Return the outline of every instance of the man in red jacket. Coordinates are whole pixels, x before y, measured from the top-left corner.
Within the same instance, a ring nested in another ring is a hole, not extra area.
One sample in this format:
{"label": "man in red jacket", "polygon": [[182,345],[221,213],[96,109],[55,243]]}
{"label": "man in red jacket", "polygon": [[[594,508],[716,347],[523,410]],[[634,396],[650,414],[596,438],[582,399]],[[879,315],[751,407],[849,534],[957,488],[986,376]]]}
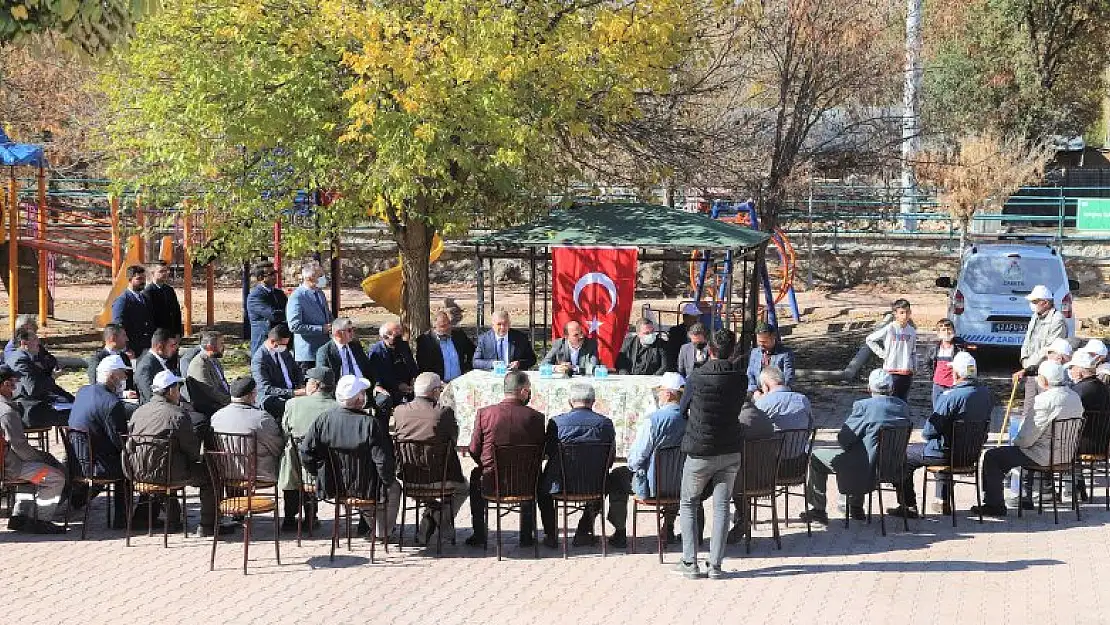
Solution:
{"label": "man in red jacket", "polygon": [[[473,533],[465,542],[472,546],[484,546],[486,541],[485,515],[487,504],[482,492],[495,491],[494,458],[495,445],[535,445],[541,454],[545,439],[545,418],[543,414],[526,406],[531,398],[530,382],[527,374],[521,371],[511,371],[504,377],[504,399],[499,403],[480,409],[476,415],[469,452],[477,464],[471,475],[470,492]],[[535,523],[534,506],[529,505],[522,511],[520,547],[532,547],[535,540]]]}

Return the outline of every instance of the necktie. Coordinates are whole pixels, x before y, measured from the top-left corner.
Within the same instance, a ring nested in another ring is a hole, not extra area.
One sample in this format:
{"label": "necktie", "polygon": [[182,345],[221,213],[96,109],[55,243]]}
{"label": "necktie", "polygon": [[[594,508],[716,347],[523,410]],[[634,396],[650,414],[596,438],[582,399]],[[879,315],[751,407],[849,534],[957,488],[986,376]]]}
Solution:
{"label": "necktie", "polygon": [[283,374],[287,389],[293,389],[293,386],[290,375],[282,358],[280,354],[274,352],[273,356],[278,363],[280,367]]}
{"label": "necktie", "polygon": [[225,391],[229,391],[229,386],[227,382],[224,374],[221,367],[216,359],[209,359],[215,369],[223,387]]}
{"label": "necktie", "polygon": [[501,338],[499,342],[500,343],[499,352],[499,359],[503,361],[508,361],[508,352],[507,337],[505,338]]}
{"label": "necktie", "polygon": [[342,347],[343,365],[343,375],[353,375],[354,373],[350,354],[349,349],[346,345]]}
{"label": "necktie", "polygon": [[328,311],[322,292],[320,290],[316,290],[315,293],[317,301],[320,306],[326,315]]}

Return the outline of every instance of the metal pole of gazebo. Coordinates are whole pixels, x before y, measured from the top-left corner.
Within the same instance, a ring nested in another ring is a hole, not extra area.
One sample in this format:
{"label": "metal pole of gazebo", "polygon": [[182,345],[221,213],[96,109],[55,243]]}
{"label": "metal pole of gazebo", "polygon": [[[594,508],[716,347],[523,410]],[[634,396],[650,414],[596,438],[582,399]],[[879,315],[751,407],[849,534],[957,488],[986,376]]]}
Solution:
{"label": "metal pole of gazebo", "polygon": [[535,247],[529,247],[529,262],[530,270],[529,293],[529,331],[530,341],[534,349],[535,341],[536,287],[537,283],[536,260]]}
{"label": "metal pole of gazebo", "polygon": [[485,303],[484,284],[484,273],[481,250],[480,246],[475,245],[476,283],[477,296],[475,316],[475,328],[476,336],[481,333],[484,323],[484,307]]}
{"label": "metal pole of gazebo", "polygon": [[550,248],[543,248],[544,267],[543,270],[543,321],[545,329],[543,335],[543,348],[546,352],[549,346],[549,333],[546,328],[549,317],[548,301],[550,294],[550,279],[551,275]]}
{"label": "metal pole of gazebo", "polygon": [[17,188],[17,183],[13,165],[9,173],[8,222],[9,234],[8,238],[9,274],[8,280],[9,292],[9,316],[10,334],[14,335],[16,328],[16,318],[18,314],[19,287],[18,274],[18,254],[19,222]]}

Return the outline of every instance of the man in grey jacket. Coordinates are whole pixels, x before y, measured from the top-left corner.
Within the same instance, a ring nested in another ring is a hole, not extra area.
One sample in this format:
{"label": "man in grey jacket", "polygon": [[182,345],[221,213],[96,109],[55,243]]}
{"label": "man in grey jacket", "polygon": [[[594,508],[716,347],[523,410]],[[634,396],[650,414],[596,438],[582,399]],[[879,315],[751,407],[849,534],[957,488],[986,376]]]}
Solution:
{"label": "man in grey jacket", "polygon": [[266,412],[255,407],[257,384],[251,376],[243,376],[233,381],[230,386],[230,403],[212,416],[211,423],[213,434],[218,443],[221,434],[254,434],[257,453],[256,478],[260,482],[277,482],[278,468],[284,445],[284,441],[280,427],[274,418]]}
{"label": "man in grey jacket", "polygon": [[33,492],[17,492],[15,505],[8,523],[8,530],[39,534],[61,534],[66,531],[51,521],[66,484],[66,475],[56,459],[45,452],[32,448],[26,439],[21,418],[12,400],[16,385],[21,375],[6,365],[0,365],[0,433],[5,441],[0,443],[7,446],[3,461],[4,474],[10,478],[25,480],[31,484],[19,487]]}
{"label": "man in grey jacket", "polygon": [[1027,420],[1033,415],[1034,399],[1038,393],[1037,368],[1047,357],[1049,347],[1055,339],[1068,337],[1068,328],[1063,314],[1055,308],[1053,293],[1045,285],[1036,285],[1026,297],[1032,312],[1027,331],[1021,347],[1020,354],[1022,369],[1014,373],[1013,378],[1015,384],[1024,377],[1025,383],[1023,409],[1023,417]]}

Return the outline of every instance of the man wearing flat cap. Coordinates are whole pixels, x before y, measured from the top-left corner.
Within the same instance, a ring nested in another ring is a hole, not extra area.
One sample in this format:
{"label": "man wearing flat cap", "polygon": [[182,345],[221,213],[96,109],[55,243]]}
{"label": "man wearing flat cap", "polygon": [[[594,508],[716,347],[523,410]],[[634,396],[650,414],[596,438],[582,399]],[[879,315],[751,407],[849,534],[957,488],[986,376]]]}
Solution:
{"label": "man wearing flat cap", "polygon": [[277,482],[278,466],[284,444],[283,436],[277,421],[265,411],[255,407],[257,388],[255,380],[250,376],[243,376],[234,380],[230,385],[230,404],[219,410],[212,416],[211,423],[214,438],[219,446],[221,434],[252,434],[256,437],[257,460],[257,482]]}
{"label": "man wearing flat cap", "polygon": [[[300,465],[296,441],[303,438],[316,420],[324,413],[338,406],[335,400],[335,376],[329,367],[313,367],[306,372],[306,395],[288,400],[285,405],[282,426],[287,437],[285,451],[281,460],[279,487],[283,492],[285,517],[282,526],[283,531],[297,529],[297,511],[301,498],[298,491],[307,478],[311,484],[311,477],[297,470]],[[305,496],[304,501],[304,522],[311,528],[317,526],[315,497]]]}

